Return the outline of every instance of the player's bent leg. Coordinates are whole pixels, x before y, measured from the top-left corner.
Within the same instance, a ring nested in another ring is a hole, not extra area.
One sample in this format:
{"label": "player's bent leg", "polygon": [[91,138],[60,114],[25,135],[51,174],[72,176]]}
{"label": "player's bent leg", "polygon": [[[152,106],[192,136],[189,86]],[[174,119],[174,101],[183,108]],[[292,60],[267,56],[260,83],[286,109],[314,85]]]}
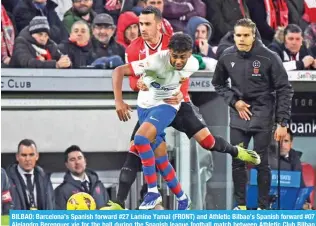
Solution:
{"label": "player's bent leg", "polygon": [[119,181],[118,191],[116,200],[108,202],[107,206],[102,208],[104,210],[123,210],[125,207],[125,202],[132,185],[136,179],[137,173],[137,172],[141,170],[142,164],[137,151],[134,144],[134,137],[136,133],[140,126],[140,124],[138,120],[134,128],[131,136],[130,149],[128,153],[127,154],[126,159],[122,168],[120,172]]}
{"label": "player's bent leg", "polygon": [[234,146],[227,142],[226,140],[219,136],[213,136],[208,129],[208,128],[205,127],[199,131],[193,136],[196,140],[203,148],[211,151],[215,151],[223,153],[229,153],[233,157],[240,160],[251,164],[256,165],[260,164],[260,157],[255,151],[249,150],[246,149],[240,146]]}
{"label": "player's bent leg", "polygon": [[142,166],[140,158],[136,155],[130,152],[128,152],[123,166],[120,172],[119,181],[118,191],[116,199],[117,200],[111,201],[110,200],[106,207],[101,208],[104,210],[121,210],[125,209],[125,202],[132,185],[134,182],[137,176],[137,172],[140,171],[140,170]]}
{"label": "player's bent leg", "polygon": [[125,202],[127,198],[129,192],[132,185],[136,179],[137,175],[137,173],[141,168],[142,164],[140,158],[134,154],[130,153],[127,153],[127,159],[121,170],[119,178],[119,186],[117,196],[117,201],[122,204],[122,207],[125,207]]}
{"label": "player's bent leg", "polygon": [[[191,201],[188,196],[184,193],[180,184],[176,176],[175,170],[169,161],[166,151],[161,151],[160,153],[166,152],[164,153],[166,154],[156,157],[156,165],[159,170],[160,173],[165,181],[166,181],[167,185],[170,189],[176,196],[178,201],[178,210],[185,210],[190,209],[191,203]],[[157,142],[160,138],[162,141],[155,151],[161,149],[167,150],[166,149],[166,144],[162,139],[162,138],[157,137]]]}
{"label": "player's bent leg", "polygon": [[213,136],[210,132],[206,125],[202,116],[198,111],[197,107],[190,103],[183,102],[175,119],[172,123],[172,126],[179,131],[185,132],[188,138],[194,137],[199,144],[205,149],[212,151],[215,151],[223,153],[229,153],[233,157],[252,164],[257,165],[260,163],[260,157],[253,151],[244,149],[238,146],[235,147],[228,143],[226,140],[219,136]]}

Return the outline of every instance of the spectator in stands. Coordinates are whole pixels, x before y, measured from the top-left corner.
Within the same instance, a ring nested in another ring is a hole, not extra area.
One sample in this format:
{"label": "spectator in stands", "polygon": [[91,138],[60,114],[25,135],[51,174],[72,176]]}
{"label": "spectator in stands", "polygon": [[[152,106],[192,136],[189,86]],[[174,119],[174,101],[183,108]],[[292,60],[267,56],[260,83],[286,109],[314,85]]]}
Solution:
{"label": "spectator in stands", "polygon": [[215,58],[215,55],[212,49],[212,46],[208,44],[208,42],[211,38],[213,33],[213,27],[210,22],[209,22],[205,19],[201,17],[197,16],[193,17],[189,20],[185,29],[185,32],[190,35],[194,43],[193,53],[202,55],[202,56],[206,57]]}
{"label": "spectator in stands", "polygon": [[205,4],[201,1],[203,0],[165,0],[164,2],[164,6],[163,15],[171,24],[175,32],[182,31],[184,31],[184,29],[189,19],[194,16],[198,16],[203,17],[205,18],[206,14],[206,9]]}
{"label": "spectator in stands", "polygon": [[93,171],[86,168],[87,163],[83,153],[81,149],[77,145],[73,145],[68,147],[64,153],[64,158],[65,164],[68,170],[65,175],[63,183],[58,186],[55,190],[56,204],[56,209],[65,210],[67,201],[74,193],[85,192],[91,195],[95,199],[96,203],[97,209],[104,207],[109,200],[109,196],[107,190],[99,179],[97,174]]}
{"label": "spectator in stands", "polygon": [[307,28],[304,33],[304,41],[306,45],[306,46],[310,51],[314,58],[316,58],[316,21],[315,23],[311,23]]}
{"label": "spectator in stands", "polygon": [[12,56],[14,44],[15,34],[15,32],[13,24],[4,7],[1,4],[1,67],[7,67],[9,64]]}
{"label": "spectator in stands", "polygon": [[17,164],[10,165],[7,171],[10,181],[12,185],[11,187],[12,195],[14,202],[14,209],[19,210],[50,210],[54,209],[54,196],[53,187],[49,177],[42,168],[36,165],[39,158],[39,154],[37,150],[37,147],[34,141],[29,139],[23,139],[18,145],[18,150],[16,156]]}
{"label": "spectator in stands", "polygon": [[10,190],[11,186],[10,185],[9,179],[7,175],[5,170],[2,167],[1,169],[1,195],[2,201],[1,214],[4,215],[9,215],[9,210],[13,208],[13,202]]}
{"label": "spectator in stands", "polygon": [[282,60],[283,64],[287,71],[294,70],[306,70],[316,68],[316,62],[315,60],[308,51],[303,41],[303,36],[301,28],[297,25],[293,24],[289,24],[284,30],[284,43],[279,43],[275,41],[268,47],[278,54]]}
{"label": "spectator in stands", "polygon": [[56,45],[50,38],[50,28],[46,17],[37,16],[32,19],[29,26],[25,27],[20,33],[18,37],[16,38],[14,46],[13,53],[10,63],[10,66],[14,67],[23,68],[67,68],[71,66],[71,62],[68,56],[62,56]]}
{"label": "spectator in stands", "polygon": [[90,33],[89,26],[83,21],[76,21],[72,26],[70,37],[67,41],[65,41],[59,45],[58,46],[58,47],[63,54],[68,56],[70,59],[72,63],[72,68],[77,68],[86,67],[86,66],[91,64],[94,60],[94,56],[92,46],[90,39]]}
{"label": "spectator in stands", "polygon": [[246,2],[247,4],[251,18],[255,23],[262,37],[262,40],[265,45],[269,45],[272,41],[274,37],[275,31],[279,26],[283,27],[287,26],[289,22],[288,17],[289,13],[288,4],[286,0],[251,0]]}
{"label": "spectator in stands", "polygon": [[14,9],[13,13],[14,15],[18,32],[21,32],[23,28],[29,25],[30,21],[36,16],[43,16],[47,17],[51,32],[51,38],[54,42],[59,43],[63,40],[67,39],[68,35],[66,30],[58,16],[55,9],[58,5],[51,0],[20,0]]}
{"label": "spectator in stands", "polygon": [[236,22],[240,19],[245,17],[250,18],[248,8],[246,4],[246,0],[204,0],[207,8],[206,19],[211,22],[214,27],[214,32],[216,35],[212,38],[212,42],[218,44],[221,38],[227,34],[227,32],[232,31]]}
{"label": "spectator in stands", "polygon": [[[158,8],[163,14],[164,6],[164,0],[144,0],[145,4],[145,7],[150,6],[151,6]],[[174,35],[173,34],[173,28],[167,19],[163,18],[162,23],[162,28],[161,32],[166,34],[170,36]]]}
{"label": "spectator in stands", "polygon": [[299,26],[302,30],[303,31],[306,29],[310,22],[308,21],[307,21],[309,17],[308,14],[305,13],[305,5],[304,0],[287,0],[289,14],[288,12],[288,19],[290,24],[295,24]]}
{"label": "spectator in stands", "polygon": [[113,18],[108,14],[102,13],[104,14],[98,14],[95,18],[93,22],[92,28],[93,30],[93,39],[92,37],[93,50],[96,55],[96,58],[105,57],[118,56],[120,57],[122,62],[124,62],[125,53],[125,49],[122,45],[115,41],[114,35],[116,28],[114,24]]}
{"label": "spectator in stands", "polygon": [[72,0],[72,6],[64,15],[63,23],[65,26],[69,34],[71,32],[71,28],[72,26],[76,21],[83,20],[90,26],[92,23],[96,15],[96,12],[92,10],[93,1],[91,0]]}
{"label": "spectator in stands", "polygon": [[[278,157],[277,153],[271,150],[270,149],[269,158],[269,164],[272,170],[278,170],[278,169],[286,171],[300,171],[302,174],[302,164],[300,159],[302,154],[302,153],[297,151],[293,149],[293,133],[290,128],[287,128],[287,133],[285,137],[281,142],[280,153],[280,167],[278,167]],[[310,210],[311,209],[311,205],[309,199],[308,199],[305,205],[305,206],[309,206]],[[303,187],[304,185],[303,176],[301,183]]]}
{"label": "spectator in stands", "polygon": [[117,29],[117,42],[126,48],[132,41],[139,37],[140,34],[139,29],[139,24],[138,26],[139,20],[137,16],[137,15],[132,12],[125,12],[120,15],[120,16],[118,20]]}
{"label": "spectator in stands", "polygon": [[213,32],[213,26],[205,19],[201,17],[195,16],[189,20],[187,25],[185,29],[185,32],[190,35],[194,42],[193,50],[193,54],[196,54],[195,57],[199,57],[196,55],[199,55],[201,59],[199,60],[205,64],[205,68],[204,67],[200,67],[201,69],[205,69],[209,71],[214,72],[217,62],[216,58],[211,45],[209,44],[209,40],[211,39]]}

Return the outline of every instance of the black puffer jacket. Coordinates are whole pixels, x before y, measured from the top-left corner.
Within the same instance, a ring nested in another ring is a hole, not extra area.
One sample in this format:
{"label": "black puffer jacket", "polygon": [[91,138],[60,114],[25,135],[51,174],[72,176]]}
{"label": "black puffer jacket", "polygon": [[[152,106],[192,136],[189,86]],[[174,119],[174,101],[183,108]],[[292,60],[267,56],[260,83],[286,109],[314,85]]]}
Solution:
{"label": "black puffer jacket", "polygon": [[72,63],[72,68],[79,68],[84,67],[91,64],[94,60],[94,56],[91,42],[88,43],[88,45],[82,47],[78,46],[74,43],[68,40],[67,40],[58,45],[58,47],[63,54],[68,55]]}
{"label": "black puffer jacket", "polygon": [[[61,58],[61,53],[58,49],[56,43],[49,39],[46,45],[44,46],[39,45],[31,35],[29,31],[29,27],[28,26],[22,30],[17,38],[16,38],[14,46],[13,53],[10,63],[10,66],[18,68],[56,68],[56,62]],[[43,61],[39,60],[35,57],[37,57],[35,48],[32,46],[36,46],[42,49],[48,50],[53,60]]]}
{"label": "black puffer jacket", "polygon": [[124,61],[125,57],[125,48],[120,44],[115,41],[114,37],[111,37],[110,41],[109,41],[108,45],[105,45],[100,42],[94,37],[92,39],[92,44],[94,53],[95,53],[97,58],[104,57],[108,57],[116,55],[120,56],[123,61]]}
{"label": "black puffer jacket", "polygon": [[[291,111],[291,102],[293,94],[293,90],[288,80],[288,76],[279,57],[263,45],[261,41],[256,40],[252,49],[248,53],[238,51],[236,45],[225,50],[218,62],[213,78],[212,82],[217,93],[224,98],[227,104],[231,107],[230,111],[231,118],[230,127],[237,128],[247,131],[271,131],[274,122],[273,118],[276,111],[276,122],[285,120],[289,122]],[[251,106],[250,110],[253,114],[250,121],[242,120],[234,106],[238,100],[243,100]],[[275,90],[277,98],[277,105],[275,110]],[[228,78],[231,78],[231,87],[229,87]]]}
{"label": "black puffer jacket", "polygon": [[[80,181],[74,179],[71,175],[69,171],[65,174],[63,183],[60,185],[55,189],[56,205],[56,209],[66,210],[67,200],[74,194],[80,192],[84,192],[84,190],[82,186]],[[86,173],[89,179],[90,183],[90,194],[94,199],[96,203],[97,209],[99,209],[102,207],[106,206],[106,205],[109,200],[109,196],[107,190],[99,179],[97,174],[94,171],[86,169],[85,173]]]}

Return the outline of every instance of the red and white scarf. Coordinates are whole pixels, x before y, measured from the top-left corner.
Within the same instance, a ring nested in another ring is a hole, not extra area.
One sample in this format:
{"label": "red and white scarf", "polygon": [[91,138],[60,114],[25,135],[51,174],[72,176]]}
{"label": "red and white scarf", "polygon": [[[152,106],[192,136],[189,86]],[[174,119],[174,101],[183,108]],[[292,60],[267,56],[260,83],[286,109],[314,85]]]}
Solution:
{"label": "red and white scarf", "polygon": [[12,56],[13,48],[14,44],[15,34],[14,28],[12,22],[6,12],[5,8],[2,5],[1,7],[1,59],[3,59],[7,57],[11,57]]}
{"label": "red and white scarf", "polygon": [[279,26],[282,27],[286,27],[288,24],[288,8],[287,4],[285,0],[264,0],[265,8],[267,15],[266,22],[267,20],[268,25],[274,29],[275,31]]}
{"label": "red and white scarf", "polygon": [[48,49],[43,49],[33,44],[32,43],[32,47],[35,49],[36,53],[36,59],[40,60],[40,59],[44,58],[46,60],[44,61],[52,60],[52,58],[50,52],[49,53]]}

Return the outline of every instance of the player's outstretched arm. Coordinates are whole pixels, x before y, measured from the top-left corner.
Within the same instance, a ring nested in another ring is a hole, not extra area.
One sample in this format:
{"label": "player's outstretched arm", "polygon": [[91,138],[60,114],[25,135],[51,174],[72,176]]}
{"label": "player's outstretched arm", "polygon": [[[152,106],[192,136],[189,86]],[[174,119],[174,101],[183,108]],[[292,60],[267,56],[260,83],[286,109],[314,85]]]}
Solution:
{"label": "player's outstretched arm", "polygon": [[130,106],[123,101],[122,88],[123,80],[124,76],[128,76],[132,75],[132,71],[129,64],[125,64],[114,69],[112,75],[112,81],[114,96],[116,108],[116,111],[121,122],[122,121],[129,121],[127,120],[131,118],[129,111],[132,111]]}

